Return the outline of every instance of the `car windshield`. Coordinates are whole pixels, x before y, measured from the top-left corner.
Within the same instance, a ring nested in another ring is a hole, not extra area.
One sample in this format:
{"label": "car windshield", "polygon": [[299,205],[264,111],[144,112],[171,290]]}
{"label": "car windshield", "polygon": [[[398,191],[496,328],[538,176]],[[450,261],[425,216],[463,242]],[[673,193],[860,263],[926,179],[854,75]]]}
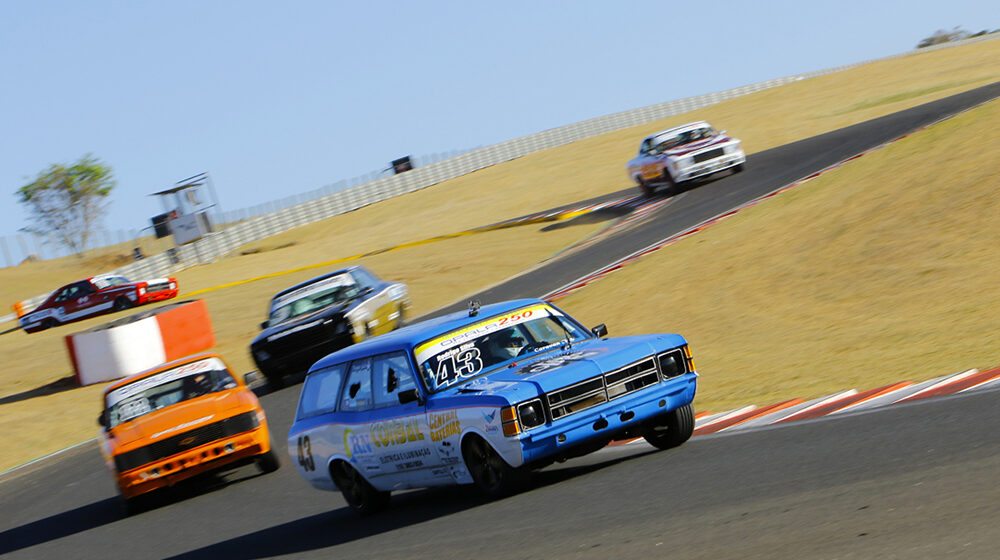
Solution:
{"label": "car windshield", "polygon": [[117,425],[175,404],[207,394],[236,387],[236,382],[220,359],[212,357],[193,362],[140,379],[109,392],[105,398],[107,427],[111,428]]}
{"label": "car windshield", "polygon": [[302,316],[327,307],[333,304],[349,300],[357,296],[360,290],[358,286],[348,272],[316,281],[292,291],[278,296],[273,299],[270,310],[268,324],[272,326],[296,317]]}
{"label": "car windshield", "polygon": [[104,277],[98,277],[93,279],[92,282],[99,290],[103,290],[112,287],[130,283],[129,280],[121,276],[108,276]]}
{"label": "car windshield", "polygon": [[651,151],[655,154],[661,153],[666,150],[712,137],[715,133],[711,127],[699,127],[674,134],[659,136],[654,141],[655,144]]}
{"label": "car windshield", "polygon": [[591,336],[588,332],[555,308],[542,304],[537,304],[501,315],[482,320],[422,343],[415,348],[416,358],[427,386],[432,391],[441,390],[470,380],[495,367],[514,364],[519,359],[556,346],[566,341],[577,341]]}

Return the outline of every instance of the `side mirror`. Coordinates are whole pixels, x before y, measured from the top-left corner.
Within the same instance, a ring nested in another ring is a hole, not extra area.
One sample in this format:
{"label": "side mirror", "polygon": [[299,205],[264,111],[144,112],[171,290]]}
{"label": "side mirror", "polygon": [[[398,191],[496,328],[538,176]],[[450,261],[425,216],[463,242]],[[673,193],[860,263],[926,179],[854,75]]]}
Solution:
{"label": "side mirror", "polygon": [[602,323],[596,326],[592,327],[591,331],[595,336],[600,337],[598,338],[607,336],[608,332],[606,325]]}
{"label": "side mirror", "polygon": [[400,404],[405,404],[416,401],[419,404],[423,404],[419,391],[415,388],[399,392],[398,397]]}
{"label": "side mirror", "polygon": [[260,323],[260,327],[262,330],[267,328],[269,324],[269,321],[264,321]]}
{"label": "side mirror", "polygon": [[99,415],[97,419],[97,423],[101,426],[106,428],[107,424],[106,411],[102,411],[100,415]]}

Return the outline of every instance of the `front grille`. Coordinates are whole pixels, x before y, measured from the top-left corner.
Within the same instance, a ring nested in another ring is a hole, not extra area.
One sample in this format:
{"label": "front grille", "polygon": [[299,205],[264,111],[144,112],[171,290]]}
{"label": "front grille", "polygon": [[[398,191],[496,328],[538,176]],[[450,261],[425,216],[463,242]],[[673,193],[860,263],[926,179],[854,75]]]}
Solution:
{"label": "front grille", "polygon": [[320,324],[283,336],[278,333],[270,336],[263,348],[273,356],[279,356],[296,353],[303,350],[317,346],[331,346],[329,352],[333,351],[331,343],[334,338],[331,331],[321,324]]}
{"label": "front grille", "polygon": [[699,163],[711,160],[720,157],[724,155],[724,148],[717,148],[712,150],[707,151],[696,154],[693,157],[695,163]]}
{"label": "front grille", "polygon": [[214,441],[236,435],[250,430],[260,425],[255,412],[251,411],[185,432],[125,453],[115,456],[115,464],[118,472],[124,472],[141,466]]}
{"label": "front grille", "polygon": [[553,419],[557,419],[563,416],[589,408],[607,402],[608,398],[604,384],[603,377],[597,377],[572,386],[549,393],[547,397]]}
{"label": "front grille", "polygon": [[546,396],[550,412],[553,420],[594,407],[657,383],[660,379],[654,359],[651,357],[622,368],[565,388],[550,392]]}
{"label": "front grille", "polygon": [[655,361],[651,358],[604,375],[607,386],[607,392],[611,399],[617,398],[654,384],[659,381]]}
{"label": "front grille", "polygon": [[146,289],[147,293],[152,293],[164,291],[168,291],[170,288],[169,282],[159,282],[157,283],[147,283]]}

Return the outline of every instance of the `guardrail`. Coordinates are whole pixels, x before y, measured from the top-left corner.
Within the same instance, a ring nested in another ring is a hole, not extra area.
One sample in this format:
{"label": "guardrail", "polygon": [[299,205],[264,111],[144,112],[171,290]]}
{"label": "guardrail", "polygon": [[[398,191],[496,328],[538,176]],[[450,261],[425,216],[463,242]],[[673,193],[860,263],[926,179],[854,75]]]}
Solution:
{"label": "guardrail", "polygon": [[[540,132],[477,149],[393,176],[385,177],[310,200],[263,215],[249,218],[194,242],[164,253],[149,257],[110,271],[130,278],[139,279],[166,276],[188,267],[211,262],[242,245],[303,225],[344,213],[397,196],[426,188],[447,180],[539,151],[694,110],[734,98],[802,80],[847,70],[879,60],[887,60],[912,54],[997,38],[999,34],[995,33],[962,41],[942,44],[890,56],[762,82],[714,93],[671,101],[600,117]],[[32,309],[48,296],[43,295],[23,301],[24,309]],[[9,314],[0,321],[12,320]]]}

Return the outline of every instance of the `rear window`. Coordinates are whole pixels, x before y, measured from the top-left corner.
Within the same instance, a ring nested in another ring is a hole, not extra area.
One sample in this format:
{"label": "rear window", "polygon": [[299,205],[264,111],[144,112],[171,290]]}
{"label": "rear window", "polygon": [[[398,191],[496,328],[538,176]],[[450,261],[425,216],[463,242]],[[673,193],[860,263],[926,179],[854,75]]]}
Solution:
{"label": "rear window", "polygon": [[332,366],[311,372],[307,377],[304,383],[300,399],[297,418],[301,419],[335,411],[338,401],[346,364],[337,364]]}

